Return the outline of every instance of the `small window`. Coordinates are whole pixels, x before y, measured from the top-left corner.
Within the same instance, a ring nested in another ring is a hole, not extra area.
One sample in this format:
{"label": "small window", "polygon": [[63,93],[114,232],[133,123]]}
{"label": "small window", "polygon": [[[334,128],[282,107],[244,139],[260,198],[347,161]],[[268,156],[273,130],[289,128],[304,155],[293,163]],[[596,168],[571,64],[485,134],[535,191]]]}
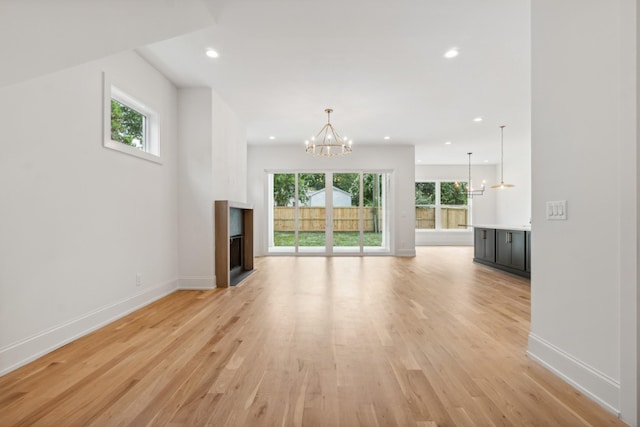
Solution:
{"label": "small window", "polygon": [[117,100],[112,98],[111,101],[111,140],[123,143],[141,150],[145,151],[147,131],[146,132],[147,121],[147,117],[138,111]]}
{"label": "small window", "polygon": [[137,99],[112,84],[105,75],[104,90],[104,146],[108,148],[158,163],[160,163],[160,151],[158,129],[158,114],[153,110]]}

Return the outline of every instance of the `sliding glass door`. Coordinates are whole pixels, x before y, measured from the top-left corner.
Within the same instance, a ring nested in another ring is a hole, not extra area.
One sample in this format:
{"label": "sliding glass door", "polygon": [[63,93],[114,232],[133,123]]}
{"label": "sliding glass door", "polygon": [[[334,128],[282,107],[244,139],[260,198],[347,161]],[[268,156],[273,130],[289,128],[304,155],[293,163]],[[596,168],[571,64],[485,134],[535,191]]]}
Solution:
{"label": "sliding glass door", "polygon": [[297,234],[296,187],[296,173],[278,173],[269,176],[270,198],[270,207],[271,218],[269,230],[270,238],[269,245],[271,252],[287,252],[296,247]]}
{"label": "sliding glass door", "polygon": [[336,254],[389,253],[387,201],[389,173],[353,172],[302,172],[269,174],[270,215],[269,224],[269,253]]}
{"label": "sliding glass door", "polygon": [[384,252],[388,250],[389,234],[387,209],[388,179],[388,174],[374,173],[363,173],[363,208],[365,220],[363,226],[364,235],[363,252]]}
{"label": "sliding glass door", "polygon": [[303,253],[326,253],[327,249],[326,210],[326,190],[325,186],[326,178],[326,173],[298,173],[298,191],[297,195],[298,201],[298,225],[297,229],[298,233],[298,240],[297,251]]}
{"label": "sliding glass door", "polygon": [[332,230],[333,252],[350,253],[356,253],[361,251],[362,241],[362,225],[361,223],[362,215],[360,191],[361,185],[361,173],[332,173],[333,182],[332,189]]}

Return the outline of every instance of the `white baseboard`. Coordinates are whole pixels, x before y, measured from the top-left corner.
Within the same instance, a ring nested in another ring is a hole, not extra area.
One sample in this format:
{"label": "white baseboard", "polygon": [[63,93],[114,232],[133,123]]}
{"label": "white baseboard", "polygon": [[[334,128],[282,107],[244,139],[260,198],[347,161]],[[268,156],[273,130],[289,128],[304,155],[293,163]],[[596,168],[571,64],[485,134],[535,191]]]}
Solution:
{"label": "white baseboard", "polygon": [[215,276],[211,277],[203,276],[188,276],[186,277],[180,277],[179,282],[178,289],[183,290],[210,290],[216,288],[216,281]]}
{"label": "white baseboard", "polygon": [[112,322],[175,291],[177,287],[177,281],[173,280],[152,288],[147,289],[140,293],[115,303],[104,306],[93,311],[12,344],[0,348],[0,375],[6,374],[56,349]]}
{"label": "white baseboard", "polygon": [[436,231],[415,231],[415,238],[416,246],[472,246],[474,237],[472,231],[461,230],[449,231],[440,230]]}
{"label": "white baseboard", "polygon": [[414,257],[416,256],[416,252],[414,247],[413,249],[400,249],[396,250],[395,256],[402,257]]}
{"label": "white baseboard", "polygon": [[620,383],[609,377],[605,374],[590,366],[543,339],[530,332],[528,343],[528,356],[579,390],[607,410],[620,417]]}

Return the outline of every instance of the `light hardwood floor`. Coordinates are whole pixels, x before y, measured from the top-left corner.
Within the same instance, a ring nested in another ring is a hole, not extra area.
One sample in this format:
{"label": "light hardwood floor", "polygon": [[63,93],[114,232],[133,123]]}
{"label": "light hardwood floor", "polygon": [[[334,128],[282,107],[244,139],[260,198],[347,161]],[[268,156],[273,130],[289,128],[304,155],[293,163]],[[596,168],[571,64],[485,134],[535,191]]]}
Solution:
{"label": "light hardwood floor", "polygon": [[0,425],[86,426],[153,425],[188,426],[482,426],[524,425],[529,426],[608,426],[625,425],[616,418],[525,356],[529,326],[530,287],[527,280],[471,263],[472,249],[465,247],[418,248],[417,258],[367,257],[273,257],[256,259],[257,271],[238,287],[208,291],[179,291],[1,378],[0,383]]}

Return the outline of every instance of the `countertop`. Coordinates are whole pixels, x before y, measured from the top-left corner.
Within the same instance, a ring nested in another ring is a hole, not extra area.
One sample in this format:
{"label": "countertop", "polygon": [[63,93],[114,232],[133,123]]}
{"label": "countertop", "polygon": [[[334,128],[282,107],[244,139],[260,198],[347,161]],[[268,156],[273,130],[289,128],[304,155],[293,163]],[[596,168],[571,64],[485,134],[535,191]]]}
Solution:
{"label": "countertop", "polygon": [[484,224],[474,224],[469,227],[478,228],[499,229],[519,231],[531,231],[531,226],[529,225],[521,225],[517,226],[511,225]]}

